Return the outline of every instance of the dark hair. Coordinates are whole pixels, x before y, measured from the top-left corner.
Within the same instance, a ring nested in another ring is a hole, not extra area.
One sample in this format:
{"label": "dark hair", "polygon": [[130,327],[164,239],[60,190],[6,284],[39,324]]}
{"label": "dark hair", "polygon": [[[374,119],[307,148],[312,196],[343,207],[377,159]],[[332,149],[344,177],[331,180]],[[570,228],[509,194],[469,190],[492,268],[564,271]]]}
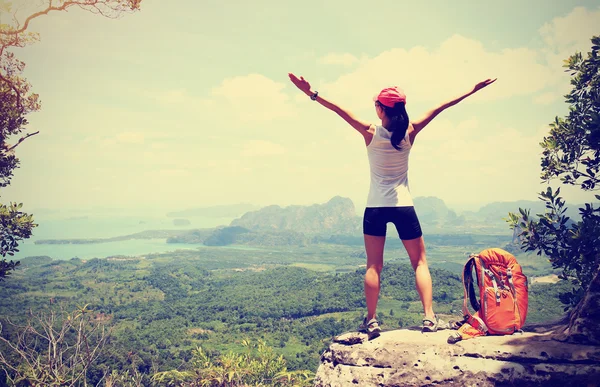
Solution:
{"label": "dark hair", "polygon": [[383,110],[385,114],[390,120],[388,131],[392,133],[390,141],[393,147],[399,151],[401,149],[399,145],[402,140],[405,136],[409,123],[409,119],[404,102],[398,102],[391,108],[382,104],[378,101],[379,105]]}

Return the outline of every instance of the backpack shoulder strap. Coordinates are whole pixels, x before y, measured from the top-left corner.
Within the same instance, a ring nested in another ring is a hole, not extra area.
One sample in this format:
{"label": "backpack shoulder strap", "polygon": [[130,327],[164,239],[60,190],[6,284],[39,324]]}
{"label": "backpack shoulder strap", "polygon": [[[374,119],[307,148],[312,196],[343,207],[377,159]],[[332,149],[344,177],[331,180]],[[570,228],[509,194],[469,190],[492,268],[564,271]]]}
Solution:
{"label": "backpack shoulder strap", "polygon": [[463,305],[463,313],[465,316],[468,312],[467,305],[467,299],[469,299],[472,306],[476,313],[480,308],[480,304],[477,298],[474,287],[472,271],[475,264],[475,259],[478,258],[476,255],[471,255],[470,258],[465,265],[463,273],[464,300]]}
{"label": "backpack shoulder strap", "polygon": [[[465,265],[463,273],[464,301],[463,299],[463,313],[465,321],[469,323],[474,328],[480,331],[484,334],[487,334],[488,329],[483,320],[479,317],[480,303],[475,292],[473,281],[472,271],[474,266],[476,267],[475,259],[480,259],[478,255],[473,254]],[[475,311],[475,313],[471,314],[466,303],[468,298],[470,299],[471,305]]]}

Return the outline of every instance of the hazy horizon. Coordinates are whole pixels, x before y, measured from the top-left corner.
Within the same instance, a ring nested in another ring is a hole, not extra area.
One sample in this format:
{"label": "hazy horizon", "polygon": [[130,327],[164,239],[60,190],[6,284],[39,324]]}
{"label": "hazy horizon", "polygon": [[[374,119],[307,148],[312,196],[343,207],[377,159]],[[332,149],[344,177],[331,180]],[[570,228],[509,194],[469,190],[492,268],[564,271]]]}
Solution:
{"label": "hazy horizon", "polygon": [[[255,210],[272,205],[277,205],[283,208],[290,206],[302,206],[319,205],[327,203],[331,198],[323,202],[304,204],[294,204],[282,205],[275,203],[265,205],[261,205],[253,203],[241,203],[219,204],[212,206],[195,206],[182,208],[176,207],[172,208],[116,207],[105,206],[107,207],[98,206],[83,208],[37,208],[30,210],[24,209],[31,212],[36,217],[46,219],[58,215],[61,219],[83,217],[87,216],[114,217],[129,217],[166,218],[184,218],[190,215],[172,216],[166,216],[171,212],[181,212],[198,209],[209,209],[215,207],[223,207],[243,205],[255,206]],[[418,200],[424,198],[436,198],[442,200],[448,209],[455,211],[459,215],[465,212],[476,212],[488,205],[498,203],[512,203],[523,202],[542,203],[538,200],[523,199],[512,201],[497,201],[485,203],[478,205],[453,205],[436,196],[421,196],[413,199]],[[353,201],[358,216],[361,215],[364,208],[359,206]],[[212,215],[194,215],[190,217],[216,218],[220,218]],[[582,202],[567,203],[567,207],[578,205],[584,204]],[[516,206],[513,211],[519,211]],[[228,215],[221,218],[230,218]]]}
{"label": "hazy horizon", "polygon": [[[325,4],[315,1],[291,4],[269,1],[232,6],[215,1],[187,2],[142,2],[142,11],[111,20],[76,9],[54,13],[32,20],[29,31],[40,33],[41,42],[13,51],[26,64],[25,75],[42,101],[42,111],[29,116],[28,131],[41,131],[16,149],[21,162],[9,187],[3,190],[3,202],[18,201],[35,215],[36,210],[116,209],[155,214],[185,209],[247,202],[260,206],[275,204],[282,206],[324,203],[336,195],[352,199],[359,214],[367,198],[369,174],[363,138],[333,113],[310,101],[287,80],[288,71],[304,76],[320,94],[351,110],[356,116],[377,124],[371,97],[382,87],[397,84],[407,92],[407,111],[413,119],[442,102],[469,90],[479,80],[497,77],[499,81],[438,116],[418,137],[410,159],[410,186],[414,197],[436,196],[454,211],[475,210],[488,203],[535,199],[545,186],[540,183],[540,143],[554,117],[568,112],[562,96],[571,88],[561,62],[576,51],[588,52],[600,21],[598,2],[583,0],[548,5],[542,1],[475,4],[465,0],[448,3],[438,0],[428,3],[383,1],[373,7],[363,2],[332,1]],[[563,187],[567,204],[594,201],[593,194],[573,187]]]}

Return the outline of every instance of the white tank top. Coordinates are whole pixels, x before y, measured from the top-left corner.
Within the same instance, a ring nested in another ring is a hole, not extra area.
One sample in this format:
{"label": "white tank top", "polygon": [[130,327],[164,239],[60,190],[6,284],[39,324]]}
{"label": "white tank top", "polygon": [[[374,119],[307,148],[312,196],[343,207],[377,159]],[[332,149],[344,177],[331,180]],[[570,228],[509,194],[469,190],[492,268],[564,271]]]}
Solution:
{"label": "white tank top", "polygon": [[375,126],[373,138],[367,147],[367,151],[370,167],[370,188],[368,197],[366,207],[390,207],[413,206],[413,201],[410,192],[408,180],[408,164],[411,147],[409,136],[410,123],[405,136],[398,146],[402,149],[399,151],[391,145],[390,140],[392,133],[380,125]]}

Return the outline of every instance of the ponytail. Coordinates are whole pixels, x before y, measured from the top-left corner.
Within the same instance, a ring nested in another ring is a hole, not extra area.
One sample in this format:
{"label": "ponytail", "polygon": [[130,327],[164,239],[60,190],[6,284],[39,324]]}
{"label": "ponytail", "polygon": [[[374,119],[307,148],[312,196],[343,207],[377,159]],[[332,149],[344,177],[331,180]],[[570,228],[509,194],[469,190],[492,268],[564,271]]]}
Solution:
{"label": "ponytail", "polygon": [[383,108],[386,115],[389,119],[390,125],[389,123],[390,128],[386,128],[392,135],[390,140],[391,144],[395,149],[399,150],[401,149],[399,145],[406,134],[408,128],[409,122],[409,118],[405,106],[405,102],[397,102],[392,109],[382,104],[380,106]]}

